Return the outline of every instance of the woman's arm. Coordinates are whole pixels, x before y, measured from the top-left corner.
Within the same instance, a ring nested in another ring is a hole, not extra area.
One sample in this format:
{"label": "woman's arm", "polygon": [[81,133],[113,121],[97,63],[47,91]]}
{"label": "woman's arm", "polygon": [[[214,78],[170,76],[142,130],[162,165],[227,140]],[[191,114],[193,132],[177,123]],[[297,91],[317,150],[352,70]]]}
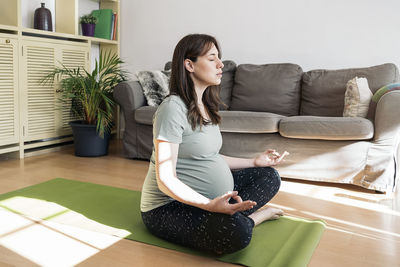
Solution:
{"label": "woman's arm", "polygon": [[[180,145],[160,140],[155,140],[155,147],[156,157],[155,159],[157,183],[160,190],[167,195],[180,202],[213,212],[232,214],[236,212],[250,209],[257,204],[253,201],[248,200],[243,202],[236,192],[228,192],[224,195],[211,200],[203,196],[179,180],[176,174],[176,166],[179,146]],[[230,198],[236,199],[237,203],[231,204],[228,202]]]}
{"label": "woman's arm", "polygon": [[231,157],[223,155],[220,156],[226,161],[226,162],[230,168],[231,169],[236,169],[256,167],[264,167],[273,166],[277,164],[282,161],[285,156],[289,155],[290,154],[286,151],[281,155],[273,149],[267,149],[266,151],[258,155],[257,157],[248,159],[242,158]]}
{"label": "woman's arm", "polygon": [[160,140],[156,140],[155,144],[156,148],[156,160],[155,158],[156,165],[156,169],[157,183],[159,188],[162,192],[175,199],[186,204],[198,207],[206,206],[210,201],[210,200],[197,192],[179,180],[176,175],[176,167],[179,144],[176,144]]}
{"label": "woman's arm", "polygon": [[230,169],[238,169],[247,168],[256,167],[254,161],[256,160],[253,158],[248,159],[244,158],[241,158],[231,157],[220,154],[220,155],[225,161],[228,165]]}

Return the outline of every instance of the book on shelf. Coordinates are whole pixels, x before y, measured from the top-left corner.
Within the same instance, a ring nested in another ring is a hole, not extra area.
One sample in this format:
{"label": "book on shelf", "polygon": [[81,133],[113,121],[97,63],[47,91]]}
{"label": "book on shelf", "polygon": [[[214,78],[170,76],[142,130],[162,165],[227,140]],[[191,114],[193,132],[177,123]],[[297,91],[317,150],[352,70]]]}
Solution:
{"label": "book on shelf", "polygon": [[112,17],[111,22],[110,28],[111,26],[110,31],[110,38],[108,39],[112,40],[114,28],[114,24],[115,16],[113,13]]}
{"label": "book on shelf", "polygon": [[117,24],[117,17],[118,19],[117,13],[112,14],[114,15],[113,31],[112,40],[116,40],[116,36]]}
{"label": "book on shelf", "polygon": [[109,39],[110,41],[111,37],[111,31],[113,23],[112,24],[113,17],[113,13],[112,9],[100,9],[98,10],[94,10],[92,11],[92,15],[96,17],[98,21],[95,27],[95,31],[94,36],[100,38]]}

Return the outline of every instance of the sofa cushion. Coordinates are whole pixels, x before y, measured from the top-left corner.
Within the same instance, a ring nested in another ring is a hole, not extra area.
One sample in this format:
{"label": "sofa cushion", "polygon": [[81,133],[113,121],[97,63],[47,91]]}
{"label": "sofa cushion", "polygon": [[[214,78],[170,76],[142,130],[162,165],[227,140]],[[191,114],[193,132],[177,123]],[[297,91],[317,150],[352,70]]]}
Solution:
{"label": "sofa cushion", "polygon": [[300,83],[302,75],[302,70],[300,66],[288,63],[282,64],[269,64],[261,65],[243,64],[238,66],[235,75],[235,82],[232,93],[231,110],[252,111],[270,112],[287,116],[295,115],[299,115],[300,91]]}
{"label": "sofa cushion", "polygon": [[153,118],[154,114],[158,107],[148,106],[142,106],[135,111],[135,121],[138,123],[148,125],[153,125]]}
{"label": "sofa cushion", "polygon": [[374,134],[374,127],[372,122],[367,119],[359,117],[329,117],[307,116],[294,116],[292,117],[282,118],[279,124],[279,132],[282,136],[290,138],[305,139],[337,140],[367,140],[372,138]]}
{"label": "sofa cushion", "polygon": [[232,61],[228,60],[224,61],[223,60],[224,68],[222,69],[223,73],[222,78],[220,86],[221,90],[220,91],[220,97],[221,101],[227,106],[222,105],[221,104],[219,108],[222,110],[225,110],[229,108],[231,104],[232,89],[234,84],[234,80],[236,69],[236,63]]}
{"label": "sofa cushion", "polygon": [[389,63],[381,65],[366,68],[340,69],[338,70],[313,70],[303,73],[300,115],[327,116],[337,117],[342,116],[344,106],[344,97],[346,89],[346,83],[351,79],[357,76],[367,78],[370,88],[373,93],[384,85],[395,82],[399,76],[397,66]]}
{"label": "sofa cushion", "polygon": [[169,87],[170,71],[162,71],[156,70],[154,71],[139,71],[135,73],[142,87],[144,95],[146,99],[148,105],[156,107],[160,104],[169,93]]}
{"label": "sofa cushion", "polygon": [[274,133],[278,132],[278,127],[280,119],[285,117],[284,116],[272,113],[262,112],[236,111],[220,111],[219,113],[222,119],[221,121],[220,128],[221,132],[249,133]]}
{"label": "sofa cushion", "polygon": [[[229,108],[231,104],[231,100],[232,90],[234,84],[234,80],[236,69],[236,64],[234,61],[230,60],[224,60],[223,62],[224,66],[222,70],[224,72],[223,73],[220,86],[221,90],[220,91],[220,97],[221,101],[227,106],[222,105],[221,104],[219,108],[222,110],[225,110]],[[164,69],[166,71],[171,69],[171,66],[172,62],[170,61],[165,64]]]}
{"label": "sofa cushion", "polygon": [[369,88],[368,82],[366,78],[360,78],[356,77],[347,82],[346,89],[344,103],[343,117],[367,117],[368,110],[372,96],[372,92]]}

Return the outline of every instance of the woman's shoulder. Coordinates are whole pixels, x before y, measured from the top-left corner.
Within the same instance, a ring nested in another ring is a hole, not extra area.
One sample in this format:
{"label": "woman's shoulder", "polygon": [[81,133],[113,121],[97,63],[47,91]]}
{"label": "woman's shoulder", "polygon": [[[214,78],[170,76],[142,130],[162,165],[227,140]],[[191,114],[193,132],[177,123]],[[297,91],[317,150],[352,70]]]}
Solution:
{"label": "woman's shoulder", "polygon": [[187,111],[186,107],[184,103],[179,96],[172,95],[167,97],[166,97],[157,109],[157,110],[154,116],[154,121],[159,122],[163,121],[166,122],[174,122],[174,123],[178,122],[182,125],[186,125],[187,123]]}
{"label": "woman's shoulder", "polygon": [[179,109],[183,111],[185,111],[187,110],[186,105],[180,97],[176,95],[168,95],[170,96],[166,97],[160,105],[160,107],[166,108],[168,109],[172,108],[175,109]]}

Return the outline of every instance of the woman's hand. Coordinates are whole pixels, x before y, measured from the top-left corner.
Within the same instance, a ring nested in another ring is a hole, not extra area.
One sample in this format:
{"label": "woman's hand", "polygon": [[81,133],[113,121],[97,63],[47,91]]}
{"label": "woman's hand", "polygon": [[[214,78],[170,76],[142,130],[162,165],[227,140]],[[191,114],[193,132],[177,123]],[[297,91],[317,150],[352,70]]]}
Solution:
{"label": "woman's hand", "polygon": [[[237,191],[232,191],[220,196],[215,198],[208,203],[204,208],[206,210],[212,212],[227,214],[232,215],[237,212],[240,211],[244,211],[253,208],[257,203],[251,200],[243,201],[242,200]],[[230,204],[229,201],[230,198],[232,198],[238,203],[232,204]]]}
{"label": "woman's hand", "polygon": [[259,155],[254,159],[254,165],[257,167],[267,167],[276,165],[282,161],[285,156],[289,155],[289,152],[286,151],[281,155],[273,149],[269,149]]}

